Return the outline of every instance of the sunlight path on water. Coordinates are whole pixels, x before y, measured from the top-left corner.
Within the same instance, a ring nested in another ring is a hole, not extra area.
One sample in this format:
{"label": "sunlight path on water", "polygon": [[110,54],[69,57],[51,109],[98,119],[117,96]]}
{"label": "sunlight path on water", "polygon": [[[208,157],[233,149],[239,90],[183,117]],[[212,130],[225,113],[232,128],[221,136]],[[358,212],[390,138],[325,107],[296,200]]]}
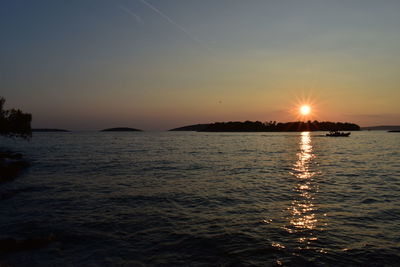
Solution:
{"label": "sunlight path on water", "polygon": [[316,156],[313,151],[312,140],[310,132],[302,132],[300,136],[298,153],[297,154],[297,160],[294,164],[291,172],[290,173],[295,178],[293,188],[294,195],[290,205],[287,209],[289,213],[287,218],[288,224],[284,228],[288,233],[292,235],[296,240],[297,247],[291,248],[295,251],[304,250],[317,250],[321,253],[325,253],[323,249],[313,246],[312,242],[317,242],[318,238],[318,231],[321,230],[322,223],[317,215],[317,207],[314,200],[318,192],[318,185],[314,180],[319,173],[314,167],[316,165],[315,160]]}
{"label": "sunlight path on water", "polygon": [[352,132],[351,138],[329,138],[319,132],[289,133],[120,132],[35,133],[30,142],[0,138],[0,146],[21,153],[31,161],[31,167],[16,180],[0,185],[0,241],[7,242],[22,240],[55,240],[46,246],[34,250],[28,249],[14,253],[1,253],[0,265],[15,266],[113,266],[117,265],[152,266],[207,266],[211,265],[226,266],[366,266],[397,266],[400,261],[399,235],[400,194],[400,136],[378,131]]}

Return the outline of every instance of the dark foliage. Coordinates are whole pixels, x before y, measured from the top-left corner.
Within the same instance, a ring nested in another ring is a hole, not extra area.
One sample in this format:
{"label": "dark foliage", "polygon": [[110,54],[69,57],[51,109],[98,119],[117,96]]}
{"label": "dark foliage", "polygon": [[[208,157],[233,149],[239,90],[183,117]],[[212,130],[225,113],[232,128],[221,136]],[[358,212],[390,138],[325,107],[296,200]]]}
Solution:
{"label": "dark foliage", "polygon": [[274,121],[267,122],[263,123],[259,121],[254,122],[248,121],[243,122],[218,122],[210,124],[204,129],[199,131],[214,132],[286,132],[309,131],[359,131],[360,127],[356,124],[352,123],[332,122],[321,122],[315,121],[299,122],[301,121],[296,122],[278,123]]}
{"label": "dark foliage", "polygon": [[31,128],[31,122],[32,118],[31,114],[24,113],[18,109],[4,110],[4,106],[5,100],[3,97],[0,97],[0,135],[11,137],[15,137],[30,138],[32,133]]}

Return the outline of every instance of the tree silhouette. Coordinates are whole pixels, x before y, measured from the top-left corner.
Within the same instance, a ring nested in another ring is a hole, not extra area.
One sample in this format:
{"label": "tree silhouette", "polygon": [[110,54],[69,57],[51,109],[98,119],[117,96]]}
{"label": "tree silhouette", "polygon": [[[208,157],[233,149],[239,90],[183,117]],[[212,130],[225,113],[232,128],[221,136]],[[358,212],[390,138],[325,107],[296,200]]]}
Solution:
{"label": "tree silhouette", "polygon": [[271,121],[263,123],[259,121],[253,122],[249,121],[241,122],[236,121],[236,122],[231,121],[229,122],[219,122],[213,123],[206,125],[200,129],[197,129],[197,131],[213,132],[287,132],[310,131],[330,131],[334,130],[339,131],[356,131],[361,130],[359,126],[353,123],[332,122],[326,121],[325,122],[311,121],[310,120],[306,122],[299,121],[293,122],[280,123],[282,122]]}
{"label": "tree silhouette", "polygon": [[0,97],[0,135],[11,137],[19,137],[27,139],[31,137],[32,133],[31,126],[32,115],[27,113],[23,113],[20,109],[14,109],[6,110],[4,109],[5,99],[2,97]]}

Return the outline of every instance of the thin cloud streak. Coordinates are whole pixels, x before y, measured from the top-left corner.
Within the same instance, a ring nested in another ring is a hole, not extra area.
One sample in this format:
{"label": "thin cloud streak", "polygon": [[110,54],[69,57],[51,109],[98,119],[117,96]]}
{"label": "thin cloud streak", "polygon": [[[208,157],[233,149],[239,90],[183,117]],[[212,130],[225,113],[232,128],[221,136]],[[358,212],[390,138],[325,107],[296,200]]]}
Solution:
{"label": "thin cloud streak", "polygon": [[207,48],[207,47],[201,40],[191,33],[186,29],[184,27],[177,23],[172,19],[157,8],[145,0],[140,0],[142,3],[158,14],[168,22],[172,25],[174,26],[189,37],[191,39],[195,42]]}
{"label": "thin cloud streak", "polygon": [[144,23],[141,17],[135,13],[131,10],[124,6],[120,5],[118,5],[118,8],[122,10],[135,19],[137,23],[144,24]]}

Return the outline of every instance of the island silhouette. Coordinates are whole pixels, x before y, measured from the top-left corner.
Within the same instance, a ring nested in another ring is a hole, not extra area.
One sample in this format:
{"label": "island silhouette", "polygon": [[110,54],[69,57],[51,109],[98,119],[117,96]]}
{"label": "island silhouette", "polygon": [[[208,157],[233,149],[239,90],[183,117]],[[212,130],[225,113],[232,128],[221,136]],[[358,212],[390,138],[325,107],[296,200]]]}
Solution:
{"label": "island silhouette", "polygon": [[186,131],[209,132],[290,132],[313,131],[360,131],[360,126],[356,124],[345,122],[333,122],[325,121],[321,122],[314,120],[316,121],[310,121],[304,122],[300,121],[292,122],[285,122],[285,123],[273,121],[266,122],[254,121],[256,122],[248,121],[242,122],[238,121],[218,122],[207,124],[199,124],[180,127],[169,130],[170,131]]}
{"label": "island silhouette", "polygon": [[116,127],[114,128],[109,128],[101,130],[101,132],[128,132],[141,131],[143,130],[133,128],[125,127]]}

